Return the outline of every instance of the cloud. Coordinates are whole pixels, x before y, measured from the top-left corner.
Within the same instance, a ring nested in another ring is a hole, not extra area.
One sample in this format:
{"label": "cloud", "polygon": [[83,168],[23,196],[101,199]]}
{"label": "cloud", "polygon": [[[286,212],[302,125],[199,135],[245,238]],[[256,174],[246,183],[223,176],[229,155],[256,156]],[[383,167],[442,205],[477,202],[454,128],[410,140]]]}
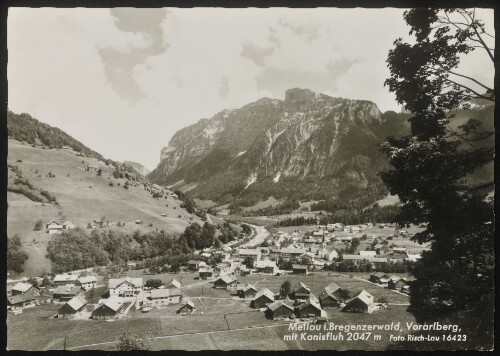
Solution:
{"label": "cloud", "polygon": [[335,93],[338,89],[337,80],[343,76],[348,76],[349,69],[356,63],[360,62],[360,60],[343,58],[333,62],[329,61],[326,66],[326,70],[321,72],[317,71],[303,71],[299,69],[284,69],[276,67],[266,67],[262,74],[257,79],[257,89],[269,91],[275,97],[283,97],[286,90],[293,87],[307,88],[317,92],[323,92],[327,91]]}
{"label": "cloud", "polygon": [[283,27],[289,29],[298,35],[302,37],[309,43],[316,39],[320,36],[320,24],[312,22],[310,17],[307,22],[301,23],[293,23],[286,20],[280,17],[279,21],[279,25]]}
{"label": "cloud", "polygon": [[243,49],[241,52],[242,56],[251,60],[256,64],[260,66],[264,65],[265,58],[271,54],[275,49],[272,47],[260,47],[251,43],[243,43]]}
{"label": "cloud", "polygon": [[115,24],[118,30],[130,33],[138,33],[144,36],[147,41],[147,45],[134,46],[125,51],[119,48],[112,46],[108,46],[99,48],[99,52],[108,82],[114,91],[122,98],[127,100],[133,104],[147,97],[137,84],[133,69],[147,57],[157,55],[163,52],[168,46],[163,35],[162,23],[168,13],[162,9],[113,8],[109,11],[115,20]]}

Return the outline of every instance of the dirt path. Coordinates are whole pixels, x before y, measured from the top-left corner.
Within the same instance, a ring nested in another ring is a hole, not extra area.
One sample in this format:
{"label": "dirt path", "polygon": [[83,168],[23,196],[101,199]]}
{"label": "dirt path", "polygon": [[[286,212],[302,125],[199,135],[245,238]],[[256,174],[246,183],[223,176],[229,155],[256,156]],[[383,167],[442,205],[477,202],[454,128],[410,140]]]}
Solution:
{"label": "dirt path", "polygon": [[[206,335],[226,333],[240,330],[257,329],[273,328],[285,325],[289,325],[291,322],[284,322],[282,323],[276,323],[278,324],[260,326],[239,328],[228,330],[212,331],[204,332],[184,333],[180,333],[171,335],[159,336],[147,338],[147,340],[165,339],[178,337],[188,335]],[[67,348],[67,350],[74,350],[82,348],[114,344],[118,342],[118,340],[113,340],[115,341],[110,341],[106,342],[91,344],[75,346]],[[310,323],[310,321],[300,321],[296,324],[305,324]]]}

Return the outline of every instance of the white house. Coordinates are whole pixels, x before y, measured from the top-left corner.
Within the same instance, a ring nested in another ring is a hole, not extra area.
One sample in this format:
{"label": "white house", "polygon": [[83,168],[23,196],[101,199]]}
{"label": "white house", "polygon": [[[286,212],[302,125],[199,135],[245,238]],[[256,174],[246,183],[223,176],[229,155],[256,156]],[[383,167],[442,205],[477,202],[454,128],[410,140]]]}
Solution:
{"label": "white house", "polygon": [[93,289],[91,288],[95,288],[97,283],[97,280],[95,276],[87,276],[85,277],[79,277],[76,282],[76,284],[81,286],[81,287],[87,291]]}
{"label": "white house", "polygon": [[142,290],[143,286],[143,278],[137,278],[125,277],[127,278],[109,279],[108,285],[110,296],[115,295],[126,297],[131,297],[136,295]]}
{"label": "white house", "polygon": [[53,220],[52,220],[46,224],[46,229],[49,234],[59,233],[63,230],[63,226],[57,222]]}
{"label": "white house", "polygon": [[70,221],[66,221],[62,224],[62,228],[66,230],[71,229],[77,228],[76,227],[76,225]]}
{"label": "white house", "polygon": [[70,284],[74,285],[76,284],[79,277],[79,275],[75,274],[59,274],[54,277],[53,283],[55,286],[70,285]]}

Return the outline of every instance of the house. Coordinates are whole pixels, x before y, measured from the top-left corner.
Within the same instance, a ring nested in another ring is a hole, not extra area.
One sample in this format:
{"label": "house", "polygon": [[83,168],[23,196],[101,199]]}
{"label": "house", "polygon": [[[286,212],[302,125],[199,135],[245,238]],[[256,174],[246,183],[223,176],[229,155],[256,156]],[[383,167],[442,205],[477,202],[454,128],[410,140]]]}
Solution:
{"label": "house", "polygon": [[254,286],[247,283],[243,286],[238,286],[237,289],[237,293],[238,297],[243,298],[254,298],[257,293],[257,289]]}
{"label": "house", "polygon": [[24,282],[20,282],[13,286],[10,294],[14,295],[18,295],[27,293],[31,293],[33,296],[37,296],[40,294],[38,288],[34,287],[32,284]]}
{"label": "house", "polygon": [[88,276],[84,277],[79,277],[76,282],[77,283],[75,284],[80,286],[87,291],[92,289],[96,287],[97,282],[97,278],[94,276]]}
{"label": "house", "polygon": [[389,247],[386,244],[378,243],[374,245],[374,249],[378,255],[380,255],[388,253],[390,251]]}
{"label": "house", "polygon": [[407,248],[405,247],[393,247],[392,249],[392,253],[393,255],[397,255],[406,257],[407,255]]}
{"label": "house", "polygon": [[149,306],[159,306],[172,304],[176,304],[180,303],[181,297],[182,297],[180,289],[176,288],[167,289],[166,287],[161,289],[154,289],[149,292],[149,295],[146,296],[147,301],[143,304],[147,304]]}
{"label": "house", "polygon": [[370,257],[375,257],[377,253],[375,252],[377,251],[359,251],[359,255],[361,256]]}
{"label": "house", "polygon": [[85,171],[93,171],[97,172],[99,169],[98,167],[94,166],[87,166],[89,165],[85,166]]}
{"label": "house", "polygon": [[215,271],[211,268],[200,268],[198,272],[199,272],[199,279],[201,279],[205,280],[213,277],[213,272]]}
{"label": "house", "polygon": [[199,270],[201,261],[193,260],[189,260],[187,263],[188,269],[191,269],[189,270],[194,271]]}
{"label": "house", "polygon": [[293,272],[293,274],[297,274],[306,275],[308,274],[308,267],[307,265],[303,265],[295,264],[292,266]]}
{"label": "house", "polygon": [[374,283],[382,284],[386,284],[390,281],[391,277],[386,274],[382,272],[377,272],[370,275],[370,281]]}
{"label": "house", "polygon": [[336,249],[332,248],[333,249],[323,249],[320,253],[321,257],[325,260],[327,261],[331,261],[340,257]]}
{"label": "house", "polygon": [[407,257],[405,260],[412,262],[414,262],[418,261],[421,257],[421,255],[419,254],[409,254],[408,252]]}
{"label": "house", "polygon": [[66,285],[64,286],[60,286],[55,289],[53,293],[53,300],[57,302],[64,302],[68,301],[77,296],[82,295],[86,292],[85,291],[82,287],[78,286],[70,285]]}
{"label": "house", "polygon": [[256,294],[254,298],[251,302],[251,307],[254,308],[260,308],[265,306],[275,301],[275,294],[270,290],[266,288],[264,288],[259,291]]}
{"label": "house", "polygon": [[[352,236],[343,236],[339,238],[341,242],[351,242],[353,238]],[[348,231],[351,232],[353,231]]]}
{"label": "house", "polygon": [[59,318],[70,318],[80,316],[85,309],[87,304],[87,300],[82,296],[79,295],[74,297],[66,303],[59,309],[57,313]]}
{"label": "house", "polygon": [[176,312],[179,314],[188,314],[193,313],[196,309],[193,302],[190,300],[189,300],[181,306]]}
{"label": "house", "polygon": [[261,260],[263,261],[258,261],[254,267],[260,273],[262,273],[274,275],[278,272],[279,269],[275,261],[265,260]]}
{"label": "house", "polygon": [[181,287],[181,282],[180,282],[175,279],[173,279],[164,285],[166,286],[164,287],[169,288],[175,288],[180,289]]}
{"label": "house", "polygon": [[79,275],[75,274],[59,274],[54,277],[53,284],[55,286],[59,286],[70,285],[70,284],[74,285],[76,284],[79,277]]}
{"label": "house", "polygon": [[308,299],[311,293],[311,289],[308,286],[301,282],[299,282],[293,289],[291,294],[292,294],[294,300],[301,299]]}
{"label": "house", "polygon": [[24,308],[33,307],[36,305],[36,300],[35,296],[31,293],[23,293],[25,294],[20,294],[14,295],[7,297],[7,305],[8,309],[13,310],[19,310]]}
{"label": "house", "polygon": [[105,320],[115,319],[120,317],[124,311],[124,303],[121,298],[116,295],[112,295],[100,305],[92,311],[91,318],[94,319],[107,319]]}
{"label": "house", "polygon": [[319,295],[319,300],[320,304],[323,309],[337,307],[342,303],[343,299],[342,295],[343,295],[344,290],[339,286],[335,283],[332,283],[325,287]]}
{"label": "house", "polygon": [[259,261],[261,257],[261,253],[260,249],[248,249],[241,248],[238,252],[241,261],[242,261],[248,257],[251,258],[254,263],[257,261]]}
{"label": "house", "polygon": [[300,256],[304,254],[306,252],[305,249],[301,248],[287,247],[288,248],[284,248],[280,249],[280,256],[283,260],[290,261],[296,261],[300,260]]}
{"label": "house", "polygon": [[233,274],[236,276],[243,276],[247,275],[251,273],[251,270],[249,269],[244,265],[239,264],[233,264],[232,262],[230,269],[232,274]]}
{"label": "house", "polygon": [[343,260],[348,260],[353,261],[356,265],[361,262],[364,261],[372,263],[375,267],[380,266],[380,265],[388,262],[387,258],[373,257],[371,256],[353,255],[344,254],[342,257]]}
{"label": "house", "polygon": [[314,316],[315,318],[319,317],[324,316],[325,313],[323,311],[319,303],[315,300],[314,299],[310,299],[310,300],[303,304],[301,304],[295,308],[295,315],[300,318],[304,318]]}
{"label": "house", "polygon": [[235,287],[237,284],[237,279],[233,277],[228,275],[224,275],[215,280],[214,283],[213,287],[215,288],[222,289],[226,289],[229,287]]}
{"label": "house", "polygon": [[363,290],[350,300],[346,302],[346,306],[342,310],[348,312],[371,313],[374,309],[374,303],[373,296],[364,290]]}
{"label": "house", "polygon": [[268,305],[266,310],[265,313],[266,318],[274,320],[274,319],[283,318],[291,318],[294,313],[294,309],[290,306],[286,304],[283,301],[279,300]]}
{"label": "house", "polygon": [[63,228],[63,226],[57,222],[53,220],[52,220],[46,224],[46,227],[47,233],[51,234],[58,233],[62,232]]}
{"label": "house", "polygon": [[391,276],[391,277],[388,283],[388,287],[389,289],[398,290],[402,289],[403,287],[408,285],[407,279],[396,276]]}
{"label": "house", "polygon": [[123,297],[132,297],[138,294],[143,288],[143,278],[136,278],[126,277],[124,278],[117,278],[109,279],[108,284],[109,292],[110,296],[117,295]]}
{"label": "house", "polygon": [[66,230],[71,229],[77,228],[76,227],[76,225],[70,221],[65,221],[62,225],[62,229]]}

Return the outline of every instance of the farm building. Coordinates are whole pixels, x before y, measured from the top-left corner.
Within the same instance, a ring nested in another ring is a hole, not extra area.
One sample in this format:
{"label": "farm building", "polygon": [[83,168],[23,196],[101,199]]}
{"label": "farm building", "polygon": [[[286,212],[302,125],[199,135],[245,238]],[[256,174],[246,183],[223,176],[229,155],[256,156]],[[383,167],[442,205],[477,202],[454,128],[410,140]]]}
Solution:
{"label": "farm building", "polygon": [[222,289],[226,289],[229,287],[235,287],[237,284],[237,279],[233,277],[228,275],[224,275],[215,280],[214,283],[213,287],[216,288]]}
{"label": "farm building", "polygon": [[7,305],[8,309],[13,310],[19,310],[25,308],[32,307],[36,305],[36,300],[35,296],[31,293],[25,293],[23,294],[19,294],[8,297],[7,298]]}
{"label": "farm building", "polygon": [[323,309],[336,307],[340,306],[343,300],[342,295],[344,291],[342,288],[335,283],[332,283],[326,286],[319,296],[320,305],[321,305]]}
{"label": "farm building", "polygon": [[34,287],[32,284],[23,282],[19,282],[12,288],[11,293],[13,295],[18,295],[27,293],[31,293],[34,296],[38,296],[39,292],[38,288]]}
{"label": "farm building", "polygon": [[62,227],[64,230],[75,229],[76,227],[76,225],[70,221],[65,221],[62,225]]}
{"label": "farm building", "polygon": [[374,249],[378,255],[380,255],[385,254],[390,252],[389,246],[379,243],[374,246]]}
{"label": "farm building", "polygon": [[393,255],[398,255],[406,257],[407,255],[407,248],[405,247],[393,247],[392,252]]}
{"label": "farm building", "polygon": [[294,316],[294,309],[290,306],[279,300],[272,303],[268,305],[266,310],[265,313],[266,318],[271,319],[286,318],[290,318],[293,314]]}
{"label": "farm building", "polygon": [[59,274],[54,277],[53,284],[55,286],[74,285],[76,284],[79,277],[79,275],[75,274]]}
{"label": "farm building", "polygon": [[65,286],[60,286],[55,289],[53,293],[53,300],[59,302],[66,302],[77,296],[82,295],[86,292],[85,291],[81,286],[67,285]]}
{"label": "farm building", "polygon": [[118,296],[114,295],[104,301],[104,303],[99,306],[93,311],[91,315],[92,319],[113,319],[117,318],[123,313],[124,309],[124,303]]}
{"label": "farm building", "polygon": [[377,272],[370,275],[370,281],[374,283],[383,284],[387,284],[390,280],[390,276],[382,272]]}
{"label": "farm building", "polygon": [[407,257],[404,259],[411,262],[415,262],[419,260],[421,257],[421,255],[419,254],[407,254]]}
{"label": "farm building", "polygon": [[243,276],[247,275],[251,273],[251,270],[246,267],[245,265],[232,263],[230,269],[231,272],[232,270],[232,274],[236,276]]}
{"label": "farm building", "polygon": [[51,234],[58,233],[62,232],[63,228],[63,226],[57,222],[53,220],[52,220],[46,224],[46,227],[47,233]]}
{"label": "farm building", "polygon": [[324,316],[324,313],[320,305],[316,300],[312,299],[309,300],[309,301],[296,307],[295,310],[295,315],[300,318],[311,317],[311,316],[318,317]]}
{"label": "farm building", "polygon": [[258,261],[254,267],[259,273],[264,273],[273,275],[277,273],[278,271],[278,266],[277,266],[275,261],[265,260],[261,260],[263,261]]}
{"label": "farm building", "polygon": [[407,279],[396,276],[392,276],[389,281],[388,283],[388,287],[389,289],[398,290],[403,288],[403,287],[408,285]]}
{"label": "farm building", "polygon": [[275,301],[275,294],[270,290],[266,288],[264,288],[259,291],[256,294],[254,298],[251,302],[251,307],[256,308],[260,308],[265,306]]}
{"label": "farm building", "polygon": [[237,293],[238,297],[243,298],[252,298],[256,296],[257,290],[254,286],[247,283],[246,285],[237,287]]}
{"label": "farm building", "polygon": [[181,297],[182,297],[180,289],[176,288],[170,289],[163,288],[165,289],[154,289],[150,291],[149,295],[146,296],[147,301],[145,303],[151,306],[158,306],[172,304],[176,304],[180,303]]}
{"label": "farm building", "polygon": [[359,255],[361,256],[370,257],[375,257],[377,253],[375,252],[377,251],[359,251]]}
{"label": "farm building", "polygon": [[200,268],[199,271],[199,278],[205,280],[213,277],[213,271],[215,271],[211,268]]}
{"label": "farm building", "polygon": [[138,294],[142,290],[143,286],[143,278],[138,278],[124,277],[126,278],[109,279],[108,283],[109,293],[111,295],[116,295],[124,297],[132,297]]}
{"label": "farm building", "polygon": [[166,288],[176,288],[180,289],[181,287],[181,282],[177,281],[175,278],[173,279],[167,283],[165,285]]}
{"label": "farm building", "polygon": [[94,276],[87,276],[85,277],[79,277],[76,282],[77,283],[75,284],[80,286],[87,291],[91,290],[91,289],[96,287],[97,282],[97,278]]}
{"label": "farm building", "polygon": [[343,311],[351,312],[368,313],[372,312],[374,308],[374,303],[373,296],[364,290],[363,290],[350,300],[346,302],[346,306],[344,307]]}
{"label": "farm building", "polygon": [[306,275],[308,274],[308,269],[307,265],[303,265],[295,264],[292,266],[293,272],[293,274],[297,274]]}
{"label": "farm building", "polygon": [[87,300],[82,296],[78,295],[73,298],[66,303],[59,309],[57,313],[59,318],[69,318],[81,315],[82,311],[84,311],[87,304]]}
{"label": "farm building", "polygon": [[189,260],[187,263],[188,269],[192,271],[194,271],[199,270],[201,261],[193,260]]}
{"label": "farm building", "polygon": [[293,289],[292,293],[293,299],[306,299],[310,298],[311,290],[308,286],[301,282],[299,282]]}
{"label": "farm building", "polygon": [[179,314],[189,314],[195,311],[196,310],[194,304],[191,300],[189,300],[179,308],[176,312]]}

